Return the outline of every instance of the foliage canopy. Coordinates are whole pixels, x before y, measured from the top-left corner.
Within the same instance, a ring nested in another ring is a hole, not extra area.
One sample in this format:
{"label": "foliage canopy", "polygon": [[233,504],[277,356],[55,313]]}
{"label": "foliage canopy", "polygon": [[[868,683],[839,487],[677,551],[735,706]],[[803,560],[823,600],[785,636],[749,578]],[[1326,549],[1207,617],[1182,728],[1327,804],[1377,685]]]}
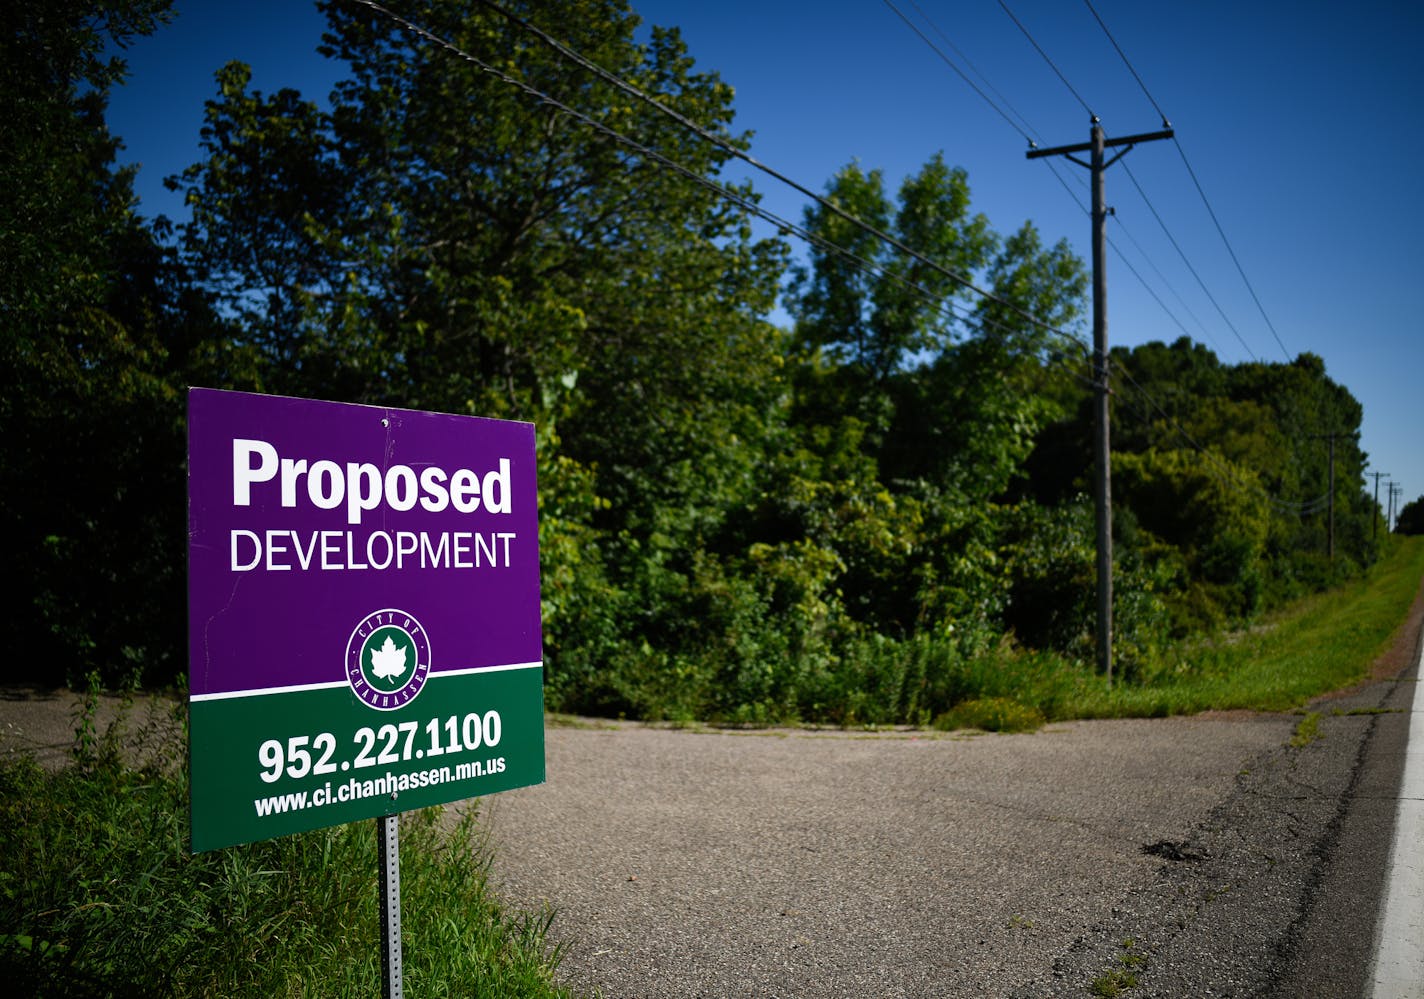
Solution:
{"label": "foliage canopy", "polygon": [[[965,700],[1014,694],[986,687],[987,665],[1007,655],[1091,659],[1092,573],[1088,388],[1080,334],[1087,270],[1064,243],[1047,246],[1031,222],[1004,233],[973,208],[969,177],[937,153],[892,192],[880,171],[847,164],[803,217],[812,242],[803,257],[753,224],[754,189],[725,179],[731,153],[581,67],[482,3],[410,2],[402,13],[472,58],[461,58],[365,6],[326,1],[323,52],[347,71],[326,101],[285,88],[264,95],[239,61],[217,69],[196,163],[169,183],[184,193],[192,216],[176,230],[140,219],[103,120],[103,95],[123,71],[100,57],[106,43],[158,27],[167,6],[155,0],[92,0],[54,18],[44,2],[15,13],[0,82],[16,111],[0,127],[9,184],[0,233],[11,267],[0,282],[7,367],[4,415],[20,432],[4,455],[3,513],[33,587],[25,615],[44,622],[25,661],[73,677],[94,668],[167,680],[182,670],[182,386],[192,384],[529,420],[538,426],[548,704],[566,711],[736,720],[928,721]],[[1186,339],[1114,351],[1114,472],[1118,485],[1117,643],[1129,681],[1159,676],[1170,644],[1198,630],[1241,624],[1286,600],[1355,574],[1379,558],[1378,510],[1364,492],[1359,403],[1308,353],[1287,364],[1228,365]],[[737,149],[732,87],[696,65],[676,29],[644,29],[622,0],[578,0],[516,12]],[[606,126],[600,131],[532,94],[545,94]],[[769,321],[779,301],[792,319],[785,329]],[[851,217],[914,251],[900,253]]]}

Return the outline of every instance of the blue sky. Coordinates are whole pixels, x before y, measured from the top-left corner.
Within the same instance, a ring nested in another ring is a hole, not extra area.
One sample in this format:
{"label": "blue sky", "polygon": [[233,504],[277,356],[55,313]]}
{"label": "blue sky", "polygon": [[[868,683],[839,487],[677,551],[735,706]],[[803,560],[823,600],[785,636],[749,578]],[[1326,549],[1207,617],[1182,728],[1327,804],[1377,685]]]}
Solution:
{"label": "blue sky", "polygon": [[[1066,86],[996,0],[830,0],[813,6],[788,2],[631,0],[647,22],[680,27],[699,68],[717,72],[736,89],[737,126],[754,132],[752,152],[759,160],[815,191],[851,160],[883,171],[892,189],[937,151],[968,172],[975,207],[1002,233],[1031,219],[1049,243],[1064,237],[1085,260],[1089,249],[1086,171],[1063,162],[1027,161],[1023,127],[1045,147],[1087,141],[1090,107],[1111,137],[1159,130],[1154,101],[1171,120],[1178,141],[1141,144],[1107,174],[1107,199],[1117,213],[1109,225],[1108,291],[1109,341],[1123,346],[1190,335],[1230,364],[1253,358],[1277,362],[1309,350],[1364,404],[1363,443],[1373,471],[1388,472],[1410,500],[1424,493],[1423,339],[1420,316],[1424,276],[1421,102],[1424,97],[1424,5],[1370,1],[1349,5],[1311,0],[1271,3],[1004,0],[1067,80]],[[138,163],[143,213],[181,216],[181,206],[160,182],[194,160],[204,101],[214,94],[213,71],[230,58],[251,63],[258,90],[294,86],[318,100],[327,94],[340,69],[315,53],[323,23],[313,6],[288,0],[255,0],[243,4],[178,1],[175,22],[127,51],[133,77],[112,98],[110,127],[127,142],[123,161]],[[805,198],[762,174],[752,175],[769,211],[799,221]],[[905,23],[908,19],[1020,125],[1012,126]],[[1184,163],[1194,171],[1251,287],[1244,282]],[[1151,94],[1150,101],[1096,21],[1095,9]]]}

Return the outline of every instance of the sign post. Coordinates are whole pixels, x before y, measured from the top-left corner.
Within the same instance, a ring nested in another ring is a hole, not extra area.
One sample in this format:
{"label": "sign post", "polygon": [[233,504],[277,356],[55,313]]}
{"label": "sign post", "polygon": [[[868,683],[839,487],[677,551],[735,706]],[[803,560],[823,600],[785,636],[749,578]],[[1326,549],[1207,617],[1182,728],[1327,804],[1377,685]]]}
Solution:
{"label": "sign post", "polygon": [[[357,820],[381,819],[383,852],[398,864],[397,813],[543,782],[545,776],[536,470],[532,424],[195,388],[189,392],[189,657],[192,850],[204,851]],[[399,982],[398,866],[382,877],[394,891],[392,973]]]}
{"label": "sign post", "polygon": [[400,917],[399,832],[399,814],[393,814],[377,819],[377,831],[381,848],[381,869],[380,874],[383,989],[383,999],[400,999],[403,995],[402,945]]}

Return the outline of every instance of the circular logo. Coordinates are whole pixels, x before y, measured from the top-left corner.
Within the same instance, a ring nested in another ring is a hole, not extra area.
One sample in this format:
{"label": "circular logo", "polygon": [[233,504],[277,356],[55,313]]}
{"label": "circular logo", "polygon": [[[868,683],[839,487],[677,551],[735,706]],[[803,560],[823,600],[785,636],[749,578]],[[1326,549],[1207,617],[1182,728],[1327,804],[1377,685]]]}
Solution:
{"label": "circular logo", "polygon": [[377,710],[396,710],[410,703],[419,693],[428,678],[431,662],[429,640],[424,629],[412,614],[398,609],[384,609],[365,616],[353,631],[346,649],[345,674],[352,691],[363,703]]}

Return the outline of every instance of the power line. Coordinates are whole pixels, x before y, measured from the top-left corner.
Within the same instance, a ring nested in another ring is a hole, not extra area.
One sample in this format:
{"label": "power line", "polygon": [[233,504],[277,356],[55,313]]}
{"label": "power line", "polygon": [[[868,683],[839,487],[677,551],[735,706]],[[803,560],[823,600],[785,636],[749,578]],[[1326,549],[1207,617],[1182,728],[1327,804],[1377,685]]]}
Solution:
{"label": "power line", "polygon": [[[1219,354],[1221,349],[1215,338],[1152,259],[1123,222],[1121,218],[1115,215],[1113,221],[1138,251],[1167,289],[1196,325],[1201,334],[1208,339]],[[1110,236],[1108,242],[1120,259],[1138,279],[1151,296],[1155,299],[1168,317],[1189,339],[1193,335],[1135,269]]]}
{"label": "power line", "polygon": [[[1173,137],[1184,165],[1236,268],[1263,319],[1283,354],[1287,363],[1291,362],[1292,358],[1258,296],[1228,238],[1188,158],[1179,138]],[[1145,83],[1094,7],[1091,0],[1083,1],[1149,101],[1162,119],[1163,127],[1169,127],[1170,123],[1167,116],[1148,89]]]}
{"label": "power line", "polygon": [[1117,52],[1147,98],[1157,112],[1162,122],[1162,128],[1171,128],[1171,122],[1148,90],[1145,84],[1124,51],[1119,45],[1094,7],[1091,0],[1083,0],[1102,30]]}
{"label": "power line", "polygon": [[[923,21],[937,34],[1004,104],[1023,126],[1021,127],[978,86],[973,83],[959,66],[951,59],[890,0],[883,0],[941,60],[953,70],[997,113],[1033,146],[1037,147],[1036,130],[1002,95],[923,9],[913,0],[909,1]],[[1195,316],[1179,294],[1120,219],[1114,219],[1177,300],[1196,323],[1202,334],[1219,350],[1219,346],[1199,318]],[[1189,338],[1192,334],[1110,238],[1109,245],[1173,323]],[[1085,215],[1089,213],[1088,208],[1058,170],[1053,160],[1045,158],[1043,162],[1068,195]]]}
{"label": "power line", "polygon": [[[1022,128],[980,87],[890,0],[883,1],[978,95],[1016,131],[1035,146],[1034,129],[1012,106],[921,8],[913,0],[909,1],[923,20],[984,82],[1022,123]],[[1195,440],[1176,419],[1167,414],[1156,398],[1132,378],[1129,372],[1118,368],[1131,385],[1133,393],[1157,411],[1191,447],[1207,458],[1209,465],[1220,460],[1217,455]],[[1256,357],[1209,291],[1134,176],[1134,184],[1190,271],[1249,355]],[[1257,482],[1256,488],[1265,500],[1282,512],[1306,515],[1317,511],[1330,498],[1326,494],[1308,501],[1286,501],[1275,496]],[[1170,127],[1169,120],[1089,0],[1084,1],[1162,120],[1164,129]],[[1189,338],[1191,333],[1110,238],[1109,243],[1119,258],[1168,317]],[[1203,323],[1196,316],[1120,219],[1114,219],[1208,339],[1216,342]],[[1022,23],[1001,0],[1001,6],[1063,82],[1091,115],[1091,110]],[[1049,159],[1045,163],[1068,195],[1086,215],[1089,211]],[[1230,484],[1226,478],[1217,476],[1225,484]]]}
{"label": "power line", "polygon": [[1039,54],[1077,100],[1090,117],[1096,119],[1097,115],[1073,86],[1024,25],[1008,6],[1005,0],[999,0],[999,5],[1024,35]]}
{"label": "power line", "polygon": [[[882,1],[939,56],[942,61],[951,69],[1015,130],[1032,146],[1037,144],[1026,121],[987,80],[930,19],[914,0],[909,0],[916,11],[981,79],[1003,102],[1008,111],[1004,110],[991,98],[908,17],[890,0]],[[1010,112],[1019,119],[1016,123]]]}
{"label": "power line", "polygon": [[[522,80],[516,78],[370,0],[355,0],[492,76],[631,149],[728,200],[745,211],[816,247],[840,255],[867,272],[899,281],[956,322],[970,322],[1007,332],[1009,328],[985,315],[963,316],[956,312],[953,300],[936,294],[900,274],[880,266],[769,211],[731,189],[715,183],[633,139],[575,109]],[[979,294],[986,301],[997,303],[1039,328],[1060,337],[1085,353],[1088,347],[1079,337],[1040,321],[1009,302],[964,281],[962,277],[928,259],[759,162],[635,88],[573,52],[540,31],[485,0],[479,2],[529,28],[576,62],[663,112],[677,118],[703,138],[712,141],[805,194],[817,202],[881,240]],[[1176,426],[1184,438],[1211,461],[1220,461],[1215,454],[1194,441],[1148,392],[1124,373],[1139,395]],[[1266,493],[1266,498],[1275,504],[1301,508],[1299,504],[1285,504]]]}
{"label": "power line", "polygon": [[[866,272],[897,281],[919,296],[950,320],[1008,331],[1008,327],[986,316],[961,315],[955,311],[953,301],[927,289],[899,273],[869,261],[847,249],[763,208],[757,203],[690,170],[643,144],[601,123],[527,83],[517,79],[447,41],[368,0],[355,0],[389,17],[406,28],[515,88],[606,136],[627,146],[652,161],[668,168],[777,228],[782,233],[796,236],[811,245],[840,256]],[[1072,334],[1040,321],[990,293],[981,292],[987,300],[1002,305],[1038,327],[1063,338],[1081,349],[1086,349],[1082,341]],[[917,254],[911,254],[927,264],[934,265]]]}
{"label": "power line", "polygon": [[1236,337],[1253,361],[1260,361],[1237,328],[1232,323],[1195,268],[1138,181],[1128,166],[1124,163],[1124,168],[1138,192],[1172,245],[1176,249],[1184,264],[1197,281],[1203,292],[1211,302],[1223,320]]}
{"label": "power line", "polygon": [[1287,364],[1293,360],[1266,312],[1240,261],[1230,243],[1223,228],[1194,171],[1179,140],[1174,143],[1177,147],[1183,162],[1235,266],[1273,337],[1282,351]]}
{"label": "power line", "polygon": [[[1043,321],[976,284],[968,278],[923,255],[889,234],[844,210],[836,204],[761,162],[723,137],[710,132],[621,78],[597,65],[537,27],[490,0],[477,0],[480,4],[534,35],[557,52],[624,92],[673,119],[699,136],[809,198],[822,207],[870,235],[984,299],[1000,305],[1036,328],[1078,342],[1076,337]],[[677,171],[683,175],[736,201],[740,207],[793,232],[801,228],[773,216],[752,202],[736,196],[638,142],[581,113],[525,82],[512,77],[426,29],[371,0],[354,0],[507,83],[575,118],[604,134]]]}
{"label": "power line", "polygon": [[1112,240],[1108,237],[1108,243],[1117,255],[1118,259],[1123,263],[1168,317],[1174,322],[1184,335],[1190,337],[1190,333],[1177,317],[1167,306],[1154,290]]}

